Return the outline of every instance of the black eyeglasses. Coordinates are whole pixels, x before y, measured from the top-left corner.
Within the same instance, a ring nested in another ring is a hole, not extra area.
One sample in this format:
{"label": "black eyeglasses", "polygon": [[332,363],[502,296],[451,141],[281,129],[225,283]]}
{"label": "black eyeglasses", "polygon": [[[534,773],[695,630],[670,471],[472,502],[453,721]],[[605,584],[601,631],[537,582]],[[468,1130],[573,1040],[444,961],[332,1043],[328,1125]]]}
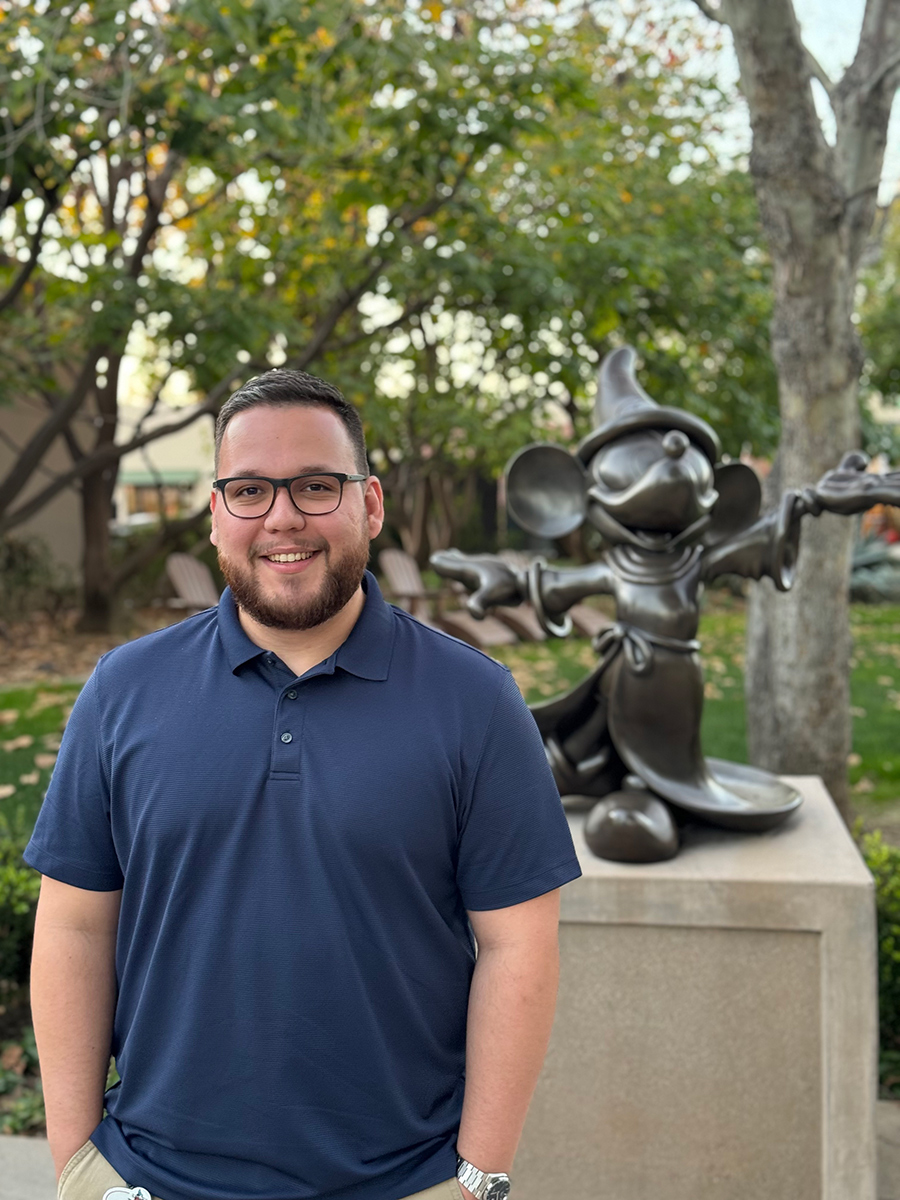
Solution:
{"label": "black eyeglasses", "polygon": [[337,510],[341,503],[344,482],[365,482],[367,475],[330,472],[301,475],[280,479],[261,477],[234,477],[215,480],[213,486],[221,492],[226,509],[233,517],[252,519],[266,516],[274,505],[278,488],[284,486],[296,509],[305,515],[326,515]]}

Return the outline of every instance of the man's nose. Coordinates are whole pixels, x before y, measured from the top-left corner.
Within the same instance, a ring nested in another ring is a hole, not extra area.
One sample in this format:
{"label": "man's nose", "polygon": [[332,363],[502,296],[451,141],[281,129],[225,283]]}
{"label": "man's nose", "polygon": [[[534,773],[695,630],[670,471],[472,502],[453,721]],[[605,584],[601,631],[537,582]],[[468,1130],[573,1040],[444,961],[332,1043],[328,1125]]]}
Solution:
{"label": "man's nose", "polygon": [[278,485],[272,506],[265,519],[265,524],[267,529],[275,530],[289,528],[304,528],[309,518],[296,507],[286,485]]}

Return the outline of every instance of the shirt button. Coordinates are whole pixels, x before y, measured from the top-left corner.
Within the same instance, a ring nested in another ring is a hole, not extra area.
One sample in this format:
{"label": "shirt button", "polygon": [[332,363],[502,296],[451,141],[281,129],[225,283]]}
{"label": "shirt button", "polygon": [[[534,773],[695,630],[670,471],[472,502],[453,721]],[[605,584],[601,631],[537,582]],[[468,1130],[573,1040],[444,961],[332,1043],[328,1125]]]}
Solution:
{"label": "shirt button", "polygon": [[286,732],[281,735],[281,741],[286,744],[292,742],[292,735],[290,732]]}
{"label": "shirt button", "polygon": [[297,698],[297,691],[292,689],[286,693],[288,699],[293,700]]}
{"label": "shirt button", "polygon": [[268,655],[265,660],[267,665],[271,666],[275,666],[275,656]]}

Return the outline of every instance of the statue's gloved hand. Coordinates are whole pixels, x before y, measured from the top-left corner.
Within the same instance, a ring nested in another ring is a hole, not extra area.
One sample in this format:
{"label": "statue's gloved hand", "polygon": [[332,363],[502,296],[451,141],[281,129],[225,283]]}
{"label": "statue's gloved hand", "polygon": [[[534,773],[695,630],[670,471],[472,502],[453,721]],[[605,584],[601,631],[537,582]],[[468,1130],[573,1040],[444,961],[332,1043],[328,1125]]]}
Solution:
{"label": "statue's gloved hand", "polygon": [[[881,474],[867,473],[868,457],[858,450],[845,455],[836,469],[826,473],[814,487],[806,490],[814,498],[821,510],[843,515],[853,515],[863,512],[877,504],[900,505],[900,470]],[[814,506],[808,505],[809,510],[815,512]]]}
{"label": "statue's gloved hand", "polygon": [[501,559],[487,554],[467,555],[453,549],[434,553],[430,558],[430,563],[439,574],[462,583],[473,592],[467,603],[468,610],[479,619],[485,617],[487,608],[493,605],[519,603],[527,593],[527,585],[522,573]]}

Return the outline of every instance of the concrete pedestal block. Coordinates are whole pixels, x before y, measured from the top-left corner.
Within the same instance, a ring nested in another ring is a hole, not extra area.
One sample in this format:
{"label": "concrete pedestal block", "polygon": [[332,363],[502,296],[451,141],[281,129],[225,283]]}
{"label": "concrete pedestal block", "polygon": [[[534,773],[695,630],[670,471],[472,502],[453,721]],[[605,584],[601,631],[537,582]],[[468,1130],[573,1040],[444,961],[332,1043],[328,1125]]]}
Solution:
{"label": "concrete pedestal block", "polygon": [[875,1200],[875,1110],[877,1079],[876,931],[872,880],[819,779],[792,779],[804,794],[804,805],[784,827],[759,836],[692,827],[686,831],[682,853],[671,862],[642,866],[609,863],[593,858],[583,839],[583,816],[569,816],[584,875],[563,891],[560,996],[550,1048],[512,1174],[515,1200]]}

